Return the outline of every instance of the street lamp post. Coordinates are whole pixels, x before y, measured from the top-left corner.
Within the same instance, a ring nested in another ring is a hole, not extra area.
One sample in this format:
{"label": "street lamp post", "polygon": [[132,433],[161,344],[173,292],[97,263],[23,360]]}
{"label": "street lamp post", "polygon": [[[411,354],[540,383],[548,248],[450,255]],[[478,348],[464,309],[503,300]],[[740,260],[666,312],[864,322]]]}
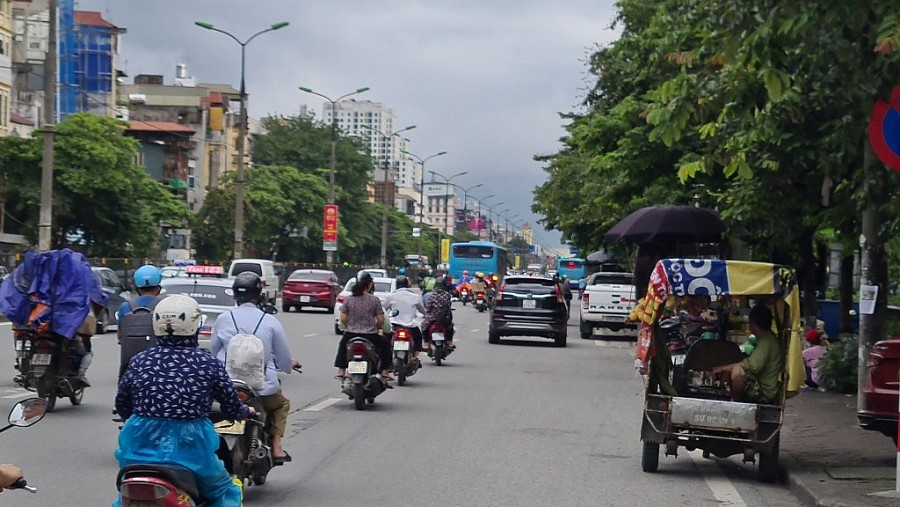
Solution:
{"label": "street lamp post", "polygon": [[468,171],[463,171],[450,176],[449,178],[433,171],[429,171],[430,174],[441,177],[445,182],[445,222],[444,226],[446,235],[450,236],[449,227],[449,188],[451,184],[451,181],[457,177],[468,174]]}
{"label": "street lamp post", "polygon": [[[331,122],[331,148],[329,178],[329,189],[328,204],[335,204],[334,194],[336,165],[337,118],[336,104],[342,100],[356,94],[362,93],[370,89],[367,87],[361,87],[351,92],[334,99],[303,86],[297,88],[306,93],[312,94],[323,98],[331,104],[332,121]],[[329,266],[333,264],[333,251],[326,251],[326,262]]]}
{"label": "street lamp post", "polygon": [[488,206],[489,216],[488,214],[489,228],[489,241],[494,241],[493,224],[493,219],[492,217],[493,213],[493,209],[498,206],[506,204],[502,201],[491,205],[493,206]]}
{"label": "street lamp post", "polygon": [[420,184],[420,196],[418,220],[419,227],[418,254],[421,258],[422,252],[422,242],[421,238],[424,233],[424,207],[425,201],[424,184],[425,164],[429,159],[447,154],[444,150],[422,158],[410,152],[401,150],[401,152],[415,160],[421,165]]}
{"label": "street lamp post", "polygon": [[[386,155],[385,162],[383,184],[383,190],[384,204],[382,220],[382,227],[381,250],[380,254],[382,267],[387,267],[388,207],[393,205],[387,197],[388,191],[388,181],[390,160]],[[416,128],[415,124],[397,130],[387,134],[369,125],[362,125],[362,127],[381,136],[386,143],[402,132],[408,131]]]}
{"label": "street lamp post", "polygon": [[247,97],[245,85],[245,60],[246,46],[255,38],[261,34],[280,29],[290,24],[286,21],[278,22],[263,30],[256,32],[244,41],[242,41],[227,31],[217,28],[210,23],[195,20],[195,25],[205,29],[221,33],[228,36],[241,46],[241,75],[239,95],[240,104],[239,131],[237,142],[238,164],[235,182],[235,227],[233,257],[238,258],[243,256],[244,203],[243,203],[245,168],[245,139],[247,135],[247,108],[246,101]]}
{"label": "street lamp post", "polygon": [[482,182],[464,189],[462,189],[464,193],[464,210],[463,217],[464,215],[464,220],[468,220],[467,208],[468,196],[469,191],[473,190],[473,189],[482,187],[483,186]]}
{"label": "street lamp post", "polygon": [[[505,243],[509,241],[505,238],[506,234],[506,228],[504,227],[502,236],[500,233],[499,223],[498,226],[498,235],[501,243]],[[497,216],[498,220],[504,215],[510,211],[511,211],[510,208],[504,208],[504,209],[499,212],[498,212]]]}
{"label": "street lamp post", "polygon": [[484,201],[495,196],[495,193],[491,193],[480,200],[476,199],[478,203],[478,209],[477,211],[479,223],[478,236],[478,240],[481,241],[481,229],[482,231],[481,222],[482,218],[481,217],[481,209],[482,201]]}

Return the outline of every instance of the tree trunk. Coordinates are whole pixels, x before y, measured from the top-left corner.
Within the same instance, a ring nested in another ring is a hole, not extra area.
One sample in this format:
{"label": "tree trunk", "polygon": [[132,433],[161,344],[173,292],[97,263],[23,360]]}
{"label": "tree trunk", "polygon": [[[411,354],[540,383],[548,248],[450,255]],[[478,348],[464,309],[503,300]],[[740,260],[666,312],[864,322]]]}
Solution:
{"label": "tree trunk", "polygon": [[814,230],[810,229],[804,229],[798,234],[797,241],[800,264],[797,268],[802,299],[801,305],[802,311],[802,317],[807,320],[806,325],[814,325],[817,313],[816,288],[816,265],[813,247],[813,240]]}

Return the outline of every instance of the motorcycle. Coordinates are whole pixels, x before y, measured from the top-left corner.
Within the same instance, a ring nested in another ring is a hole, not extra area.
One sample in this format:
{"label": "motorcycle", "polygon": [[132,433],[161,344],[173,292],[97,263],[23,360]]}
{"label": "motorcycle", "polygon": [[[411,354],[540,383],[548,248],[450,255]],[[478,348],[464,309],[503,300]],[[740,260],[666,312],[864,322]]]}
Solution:
{"label": "motorcycle", "polygon": [[191,471],[183,467],[155,464],[137,464],[124,467],[119,471],[116,482],[117,487],[121,494],[123,506],[138,507],[191,507],[202,506],[203,502],[196,479]]}
{"label": "motorcycle", "polygon": [[379,358],[375,351],[374,344],[370,341],[361,337],[351,338],[347,344],[347,353],[348,365],[345,375],[342,380],[342,392],[352,399],[357,410],[364,410],[366,402],[373,404],[376,397],[387,389],[385,382],[378,374]]}
{"label": "motorcycle", "polygon": [[209,415],[220,438],[220,445],[217,455],[223,462],[228,473],[242,481],[247,486],[264,484],[268,474],[274,466],[281,465],[274,461],[269,434],[265,431],[269,416],[264,409],[261,397],[243,381],[234,379],[232,381],[240,399],[246,404],[256,410],[256,414],[243,421],[223,419],[222,414],[214,407]]}
{"label": "motorcycle", "polygon": [[477,292],[475,296],[475,300],[473,304],[476,310],[480,312],[484,312],[488,307],[487,300],[486,296],[484,292]]}
{"label": "motorcycle", "polygon": [[[47,411],[47,400],[40,398],[30,398],[21,401],[14,405],[8,416],[8,425],[0,429],[1,433],[13,427],[28,427],[34,425],[43,418]],[[28,486],[26,481],[23,477],[19,477],[8,489],[19,489],[27,491],[31,493],[37,493],[37,489],[33,487]]]}
{"label": "motorcycle", "polygon": [[16,331],[16,344],[17,354],[21,352],[19,359],[19,376],[15,379],[24,388],[35,391],[38,397],[47,399],[46,412],[54,411],[57,398],[68,398],[73,406],[81,405],[86,385],[77,375],[81,358],[85,353],[84,346],[80,339],[69,340],[62,336],[54,334],[38,334],[31,331]]}
{"label": "motorcycle", "polygon": [[470,293],[468,289],[463,289],[461,290],[460,291],[460,300],[464,306],[469,302],[471,301],[470,297]]}
{"label": "motorcycle", "polygon": [[441,366],[444,359],[451,353],[453,349],[446,346],[445,342],[447,337],[447,331],[443,325],[435,321],[429,328],[428,332],[431,338],[430,356],[437,366]]}
{"label": "motorcycle", "polygon": [[393,355],[393,368],[394,372],[397,376],[398,385],[402,386],[406,383],[406,378],[415,374],[422,365],[415,352],[415,346],[412,334],[407,328],[399,325],[393,325],[392,345]]}

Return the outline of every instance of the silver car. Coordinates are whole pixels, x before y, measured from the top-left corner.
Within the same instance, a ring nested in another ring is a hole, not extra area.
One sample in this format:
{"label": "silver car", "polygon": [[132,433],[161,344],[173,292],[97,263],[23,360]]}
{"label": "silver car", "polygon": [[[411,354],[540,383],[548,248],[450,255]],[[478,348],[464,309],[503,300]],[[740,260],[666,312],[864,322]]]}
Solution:
{"label": "silver car", "polygon": [[209,342],[214,324],[219,315],[234,308],[234,301],[232,288],[233,280],[217,278],[208,278],[198,277],[188,278],[174,277],[163,279],[161,283],[162,294],[182,294],[194,298],[199,304],[203,316],[199,336],[202,348],[209,348]]}

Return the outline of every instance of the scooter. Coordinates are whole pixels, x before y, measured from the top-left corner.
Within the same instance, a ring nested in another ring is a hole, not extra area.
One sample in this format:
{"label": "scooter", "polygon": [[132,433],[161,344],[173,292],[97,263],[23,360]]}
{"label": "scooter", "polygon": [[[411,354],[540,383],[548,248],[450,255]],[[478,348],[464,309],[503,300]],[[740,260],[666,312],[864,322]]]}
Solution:
{"label": "scooter", "polygon": [[345,375],[342,379],[342,392],[352,399],[357,410],[364,410],[367,402],[373,405],[376,397],[387,389],[385,381],[380,377],[378,368],[379,358],[375,351],[374,344],[370,341],[361,337],[356,337],[349,340],[347,344],[347,353],[348,365]]}
{"label": "scooter", "polygon": [[18,359],[20,375],[17,380],[24,388],[35,391],[38,397],[47,399],[46,412],[53,412],[57,398],[67,397],[73,406],[81,405],[86,384],[78,379],[79,362],[85,353],[83,344],[79,338],[71,340],[57,334],[38,334],[31,331],[16,331],[16,350],[22,354]]}
{"label": "scooter", "polygon": [[116,482],[117,487],[121,494],[123,506],[136,507],[196,507],[204,505],[195,476],[190,470],[176,466],[153,464],[136,464],[124,467],[119,471]]}
{"label": "scooter", "polygon": [[409,329],[399,325],[393,325],[392,347],[393,353],[393,366],[394,372],[397,376],[398,385],[402,386],[405,384],[407,377],[414,375],[421,366],[415,350],[415,345],[412,334]]}
{"label": "scooter", "polygon": [[[443,325],[437,322],[435,322],[430,326],[428,331],[431,339],[430,355],[436,366],[441,366],[444,359],[454,350],[446,346],[445,342],[447,338],[447,331]],[[453,333],[451,329],[449,333]]]}
{"label": "scooter", "polygon": [[241,480],[242,484],[247,486],[264,484],[268,473],[276,464],[273,458],[269,436],[265,430],[268,420],[268,415],[264,409],[262,401],[256,392],[241,380],[233,379],[232,381],[240,399],[246,404],[256,410],[255,414],[242,421],[224,419],[215,406],[210,416],[220,440],[220,446],[217,455],[223,462],[228,473]]}
{"label": "scooter", "polygon": [[471,301],[470,296],[469,290],[467,289],[463,289],[461,290],[460,291],[460,300],[464,306],[469,302]]}
{"label": "scooter", "polygon": [[[47,400],[40,398],[30,398],[21,401],[14,405],[8,416],[8,425],[0,429],[1,433],[13,427],[28,427],[34,425],[43,418],[47,411]],[[37,489],[33,487],[28,486],[26,481],[23,477],[19,477],[8,489],[18,489],[26,491],[30,493],[37,493]]]}
{"label": "scooter", "polygon": [[488,307],[487,300],[486,296],[484,292],[477,292],[475,295],[475,300],[473,304],[476,310],[480,312],[484,312]]}

